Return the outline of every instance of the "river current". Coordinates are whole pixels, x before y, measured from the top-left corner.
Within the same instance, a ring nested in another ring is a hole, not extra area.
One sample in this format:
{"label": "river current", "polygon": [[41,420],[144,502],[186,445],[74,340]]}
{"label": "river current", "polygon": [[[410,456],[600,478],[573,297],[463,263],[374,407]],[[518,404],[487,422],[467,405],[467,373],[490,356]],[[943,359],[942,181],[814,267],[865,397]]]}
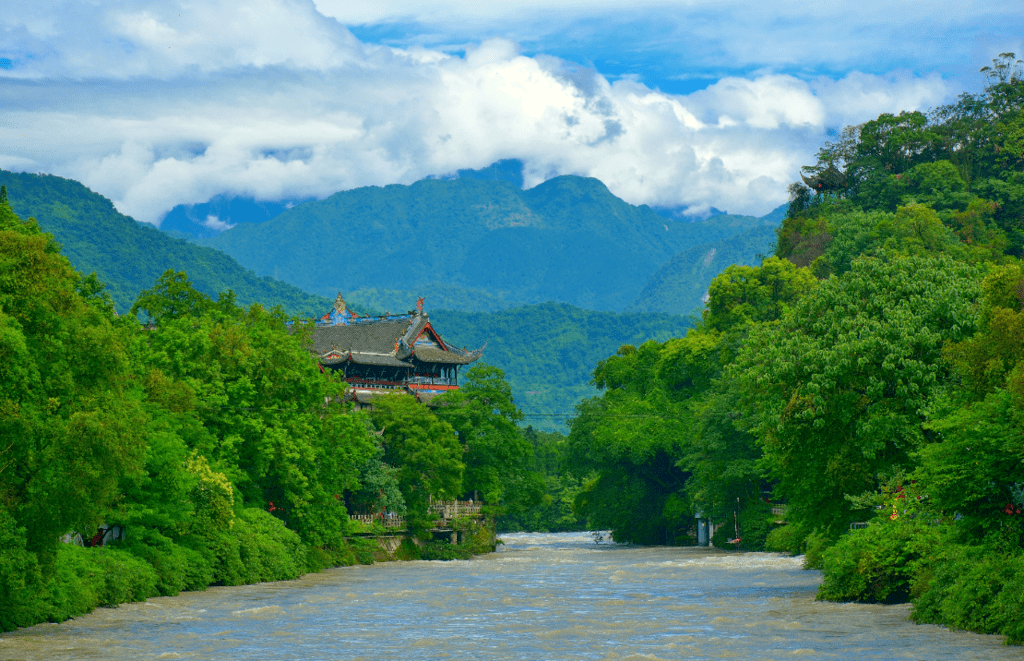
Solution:
{"label": "river current", "polygon": [[977,635],[908,622],[909,607],[820,603],[813,600],[821,574],[801,569],[801,559],[762,553],[731,553],[705,548],[634,547],[595,542],[590,534],[505,534],[499,552],[464,562],[398,562],[334,569],[293,581],[208,590],[102,610],[59,625],[45,624],[0,635],[0,659],[39,660],[101,659],[142,661],[151,659],[254,660],[460,659],[848,659],[982,660],[1024,659],[1022,648],[1002,646],[1002,637]]}

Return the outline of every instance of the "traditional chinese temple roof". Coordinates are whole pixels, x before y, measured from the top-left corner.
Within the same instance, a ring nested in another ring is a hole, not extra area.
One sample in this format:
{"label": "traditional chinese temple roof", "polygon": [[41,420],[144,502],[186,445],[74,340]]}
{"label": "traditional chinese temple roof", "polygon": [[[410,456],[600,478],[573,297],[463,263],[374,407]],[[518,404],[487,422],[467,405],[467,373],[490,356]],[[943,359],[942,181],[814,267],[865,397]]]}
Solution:
{"label": "traditional chinese temple roof", "polygon": [[847,189],[847,183],[846,176],[830,163],[827,168],[813,174],[809,177],[803,174],[799,175],[806,185],[817,192],[827,193],[828,192],[839,192]]}
{"label": "traditional chinese temple roof", "polygon": [[467,365],[481,357],[483,349],[468,351],[449,345],[440,338],[431,326],[429,318],[422,310],[422,298],[418,304],[418,309],[401,315],[388,315],[376,317],[360,317],[349,311],[339,293],[333,310],[318,321],[313,332],[311,349],[323,365],[330,366],[346,362],[393,367],[414,367],[414,361],[452,365]]}

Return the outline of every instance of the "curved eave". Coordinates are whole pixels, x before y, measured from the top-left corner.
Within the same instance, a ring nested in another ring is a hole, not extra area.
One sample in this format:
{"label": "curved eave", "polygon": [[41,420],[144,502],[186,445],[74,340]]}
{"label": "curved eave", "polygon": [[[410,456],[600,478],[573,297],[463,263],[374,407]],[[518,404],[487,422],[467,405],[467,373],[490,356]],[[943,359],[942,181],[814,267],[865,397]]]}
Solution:
{"label": "curved eave", "polygon": [[422,362],[444,364],[463,365],[471,363],[479,359],[482,355],[482,349],[473,352],[463,353],[459,353],[432,348],[420,348],[415,351],[415,358]]}
{"label": "curved eave", "polygon": [[347,351],[330,351],[318,356],[318,360],[322,365],[329,366],[338,365],[347,361],[351,355],[351,353]]}

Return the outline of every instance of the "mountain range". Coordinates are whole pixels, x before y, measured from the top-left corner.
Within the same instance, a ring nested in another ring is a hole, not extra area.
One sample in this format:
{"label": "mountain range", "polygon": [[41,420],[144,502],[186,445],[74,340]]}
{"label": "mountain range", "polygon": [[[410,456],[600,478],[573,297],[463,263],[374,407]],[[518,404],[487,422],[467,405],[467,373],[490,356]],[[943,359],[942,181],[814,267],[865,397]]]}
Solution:
{"label": "mountain range", "polygon": [[[265,222],[240,224],[216,236],[195,240],[202,245],[218,248],[258,274],[279,278],[317,295],[330,297],[341,291],[376,308],[401,309],[401,302],[427,290],[438,296],[431,305],[477,311],[553,301],[595,310],[651,309],[660,298],[639,298],[661,267],[689,249],[719,243],[759,227],[778,224],[773,214],[762,218],[721,214],[692,222],[668,220],[645,205],[633,206],[618,198],[596,179],[565,175],[524,191],[506,178],[427,179],[408,185],[361,188],[337,193],[326,199],[298,205]],[[701,279],[694,287],[703,289],[715,274],[706,269],[694,273]],[[675,279],[660,278],[663,298],[666,283],[679,281],[678,269]],[[686,314],[700,305],[699,296]],[[695,299],[686,295],[687,306]]]}
{"label": "mountain range", "polygon": [[[167,269],[186,272],[197,289],[212,296],[232,288],[241,304],[279,305],[301,317],[319,316],[329,309],[338,290],[360,312],[402,311],[414,307],[417,296],[426,296],[429,314],[449,342],[476,347],[488,342],[484,361],[504,369],[518,401],[536,428],[565,431],[564,422],[578,400],[596,393],[588,381],[595,364],[623,345],[684,335],[711,279],[730,263],[755,263],[759,253],[771,253],[779,212],[760,218],[719,213],[694,222],[670,220],[643,206],[632,206],[612,195],[598,180],[563,176],[524,192],[515,180],[513,168],[497,167],[489,174],[429,179],[409,186],[359,189],[290,208],[230,198],[216,199],[192,212],[248,212],[250,220],[202,241],[248,248],[252,256],[264,256],[259,275],[220,250],[188,242],[118,213],[110,200],[71,180],[53,176],[0,171],[0,183],[6,186],[13,209],[24,219],[33,217],[62,244],[62,253],[83,273],[97,272],[122,312]],[[281,280],[266,276],[274,264]]]}

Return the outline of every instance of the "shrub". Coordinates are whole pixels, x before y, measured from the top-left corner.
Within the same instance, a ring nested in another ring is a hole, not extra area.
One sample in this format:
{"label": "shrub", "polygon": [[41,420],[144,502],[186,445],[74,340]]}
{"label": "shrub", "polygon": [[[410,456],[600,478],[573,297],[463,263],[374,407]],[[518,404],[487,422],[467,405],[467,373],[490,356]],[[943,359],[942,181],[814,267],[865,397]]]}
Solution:
{"label": "shrub", "polygon": [[741,535],[741,546],[744,550],[759,551],[765,550],[767,537],[772,525],[771,505],[756,499],[741,511],[738,518],[739,528]]}
{"label": "shrub", "polygon": [[805,537],[803,541],[804,563],[804,569],[823,569],[824,552],[828,548],[830,541],[825,535],[818,531],[815,531]]}
{"label": "shrub", "polygon": [[820,565],[825,579],[818,591],[818,599],[832,601],[852,601],[882,603],[904,603],[910,599],[912,582],[940,544],[943,530],[938,526],[925,525],[911,520],[902,520],[894,522],[875,521],[865,529],[851,531],[820,555]]}
{"label": "shrub", "polygon": [[54,574],[43,597],[48,605],[45,619],[56,622],[89,612],[100,606],[115,606],[121,603],[143,601],[148,597],[157,595],[157,573],[150,564],[123,550],[111,548],[86,548],[67,544],[58,549],[54,570]]}
{"label": "shrub", "polygon": [[241,573],[242,583],[249,583],[296,579],[306,571],[307,549],[302,543],[297,533],[285,527],[284,523],[269,513],[259,509],[243,509],[230,533],[239,541],[238,552],[243,569]]}
{"label": "shrub", "polygon": [[783,525],[773,529],[767,534],[765,542],[765,550],[772,552],[784,552],[794,555],[798,554],[801,540],[797,527],[793,525]]}
{"label": "shrub", "polygon": [[35,554],[26,550],[26,538],[25,529],[17,526],[15,520],[5,511],[0,508],[0,631],[8,631],[20,626],[28,626],[44,619],[45,604],[39,599],[39,593],[43,580]]}
{"label": "shrub", "polygon": [[172,540],[153,529],[135,526],[126,540],[117,544],[117,548],[121,548],[150,564],[156,572],[157,579],[156,588],[160,595],[167,596],[177,595],[183,590],[203,590],[212,579],[213,572],[206,558],[195,550],[175,544]]}
{"label": "shrub", "polygon": [[927,576],[922,577],[922,585],[911,616],[916,622],[942,624],[979,633],[996,633],[1006,635],[1008,644],[1024,644],[1024,557],[1018,554],[1007,555],[980,546],[953,545],[946,548],[931,566]]}

